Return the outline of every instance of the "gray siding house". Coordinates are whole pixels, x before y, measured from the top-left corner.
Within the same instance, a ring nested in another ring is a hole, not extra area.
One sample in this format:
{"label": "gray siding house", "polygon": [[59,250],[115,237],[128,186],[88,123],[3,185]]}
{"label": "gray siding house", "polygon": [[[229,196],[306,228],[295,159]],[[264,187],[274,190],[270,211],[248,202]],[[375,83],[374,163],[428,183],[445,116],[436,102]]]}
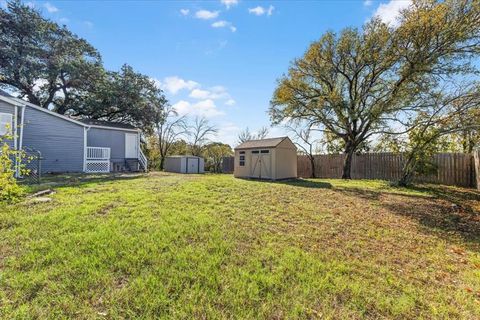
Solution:
{"label": "gray siding house", "polygon": [[41,153],[41,172],[46,173],[71,172],[102,172],[147,170],[147,161],[140,148],[140,130],[129,125],[93,120],[77,120],[64,116],[11,96],[0,90],[0,136],[5,136],[9,127],[15,139],[7,142],[16,150],[31,149]]}

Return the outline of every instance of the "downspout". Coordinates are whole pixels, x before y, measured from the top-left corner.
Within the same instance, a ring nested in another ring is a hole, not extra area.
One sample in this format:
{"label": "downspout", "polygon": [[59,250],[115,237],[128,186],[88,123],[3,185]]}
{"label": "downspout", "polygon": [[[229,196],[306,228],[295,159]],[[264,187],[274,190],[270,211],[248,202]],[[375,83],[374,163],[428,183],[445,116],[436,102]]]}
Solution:
{"label": "downspout", "polygon": [[87,133],[90,129],[92,127],[84,127],[84,156],[83,167],[83,171],[85,174],[87,167],[86,169],[87,157],[87,137],[88,137]]}
{"label": "downspout", "polygon": [[19,164],[18,145],[17,137],[18,111],[18,107],[16,104],[14,107],[14,124],[12,132],[13,134],[13,139],[15,154],[15,177],[19,179],[20,173]]}
{"label": "downspout", "polygon": [[24,105],[22,106],[21,119],[20,133],[19,144],[19,149],[22,150],[23,146],[23,137],[24,119],[26,106]]}
{"label": "downspout", "polygon": [[[22,106],[21,115],[21,120],[19,138],[18,144],[17,146],[19,151],[23,150],[23,132],[24,122],[25,110],[26,106],[24,105]],[[20,177],[20,169],[17,165],[17,176]],[[16,124],[18,127],[18,120]]]}

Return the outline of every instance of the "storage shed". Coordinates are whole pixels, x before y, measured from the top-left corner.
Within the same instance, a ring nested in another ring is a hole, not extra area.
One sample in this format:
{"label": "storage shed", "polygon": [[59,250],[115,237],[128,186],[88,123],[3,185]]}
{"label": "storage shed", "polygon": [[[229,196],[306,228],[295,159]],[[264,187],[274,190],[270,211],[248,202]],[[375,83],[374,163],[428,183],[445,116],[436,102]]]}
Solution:
{"label": "storage shed", "polygon": [[240,178],[253,178],[275,180],[288,179],[297,177],[297,151],[296,147],[288,137],[279,137],[266,139],[245,141],[235,148],[234,172],[234,176]]}
{"label": "storage shed", "polygon": [[200,157],[194,156],[170,156],[166,157],[164,167],[165,171],[169,172],[186,173],[204,173],[204,159]]}

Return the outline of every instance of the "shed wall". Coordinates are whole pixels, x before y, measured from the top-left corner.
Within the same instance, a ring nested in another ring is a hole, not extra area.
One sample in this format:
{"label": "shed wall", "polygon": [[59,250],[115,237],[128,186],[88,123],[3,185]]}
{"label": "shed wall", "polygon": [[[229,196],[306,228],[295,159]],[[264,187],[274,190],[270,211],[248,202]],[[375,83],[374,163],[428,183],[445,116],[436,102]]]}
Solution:
{"label": "shed wall", "polygon": [[185,168],[186,170],[185,163],[185,158],[181,157],[167,157],[165,160],[164,169],[165,171],[170,172],[185,173]]}

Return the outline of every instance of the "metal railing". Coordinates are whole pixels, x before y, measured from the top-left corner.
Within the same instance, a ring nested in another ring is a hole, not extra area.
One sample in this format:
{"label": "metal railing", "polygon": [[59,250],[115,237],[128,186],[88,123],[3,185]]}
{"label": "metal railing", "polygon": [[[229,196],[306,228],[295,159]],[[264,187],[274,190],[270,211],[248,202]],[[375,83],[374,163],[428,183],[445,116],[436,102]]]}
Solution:
{"label": "metal railing", "polygon": [[149,171],[148,170],[148,161],[146,157],[142,151],[143,150],[139,149],[139,161],[145,172]]}

